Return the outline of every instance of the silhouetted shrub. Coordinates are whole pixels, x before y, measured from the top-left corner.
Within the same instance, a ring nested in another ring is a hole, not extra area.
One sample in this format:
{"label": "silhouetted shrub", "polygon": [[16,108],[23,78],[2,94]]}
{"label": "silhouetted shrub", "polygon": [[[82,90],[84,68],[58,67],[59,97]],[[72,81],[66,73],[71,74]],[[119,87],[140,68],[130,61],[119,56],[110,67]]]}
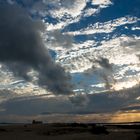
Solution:
{"label": "silhouetted shrub", "polygon": [[109,133],[106,128],[107,127],[101,126],[92,126],[91,133],[94,134],[98,134],[96,135],[103,134],[107,134],[105,135],[109,134]]}
{"label": "silhouetted shrub", "polygon": [[8,130],[1,128],[0,127],[0,132],[6,132]]}

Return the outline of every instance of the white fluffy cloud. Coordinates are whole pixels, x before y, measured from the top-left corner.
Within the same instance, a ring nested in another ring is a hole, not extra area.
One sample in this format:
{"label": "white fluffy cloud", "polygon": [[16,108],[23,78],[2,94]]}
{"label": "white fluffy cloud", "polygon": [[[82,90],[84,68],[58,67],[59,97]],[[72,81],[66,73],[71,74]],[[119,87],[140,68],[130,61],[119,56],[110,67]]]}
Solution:
{"label": "white fluffy cloud", "polygon": [[96,14],[100,12],[100,9],[99,8],[95,9],[97,8],[87,8],[84,12],[83,16],[86,17],[88,17]]}
{"label": "white fluffy cloud", "polygon": [[130,24],[135,23],[140,20],[139,18],[135,17],[125,16],[127,17],[123,17],[119,18],[109,21],[102,23],[98,22],[92,25],[92,24],[90,25],[86,28],[84,28],[78,31],[73,32],[69,32],[69,34],[78,35],[84,35],[82,34],[88,35],[98,33],[110,33],[114,31],[117,27],[127,24]]}
{"label": "white fluffy cloud", "polygon": [[[75,71],[81,71],[81,67],[83,66],[85,70],[91,66],[92,65],[90,61],[89,60],[90,56],[91,58],[91,60],[102,56],[107,58],[110,59],[110,62],[115,64],[117,65],[122,64],[129,64],[133,63],[137,64],[139,62],[138,57],[134,54],[138,53],[138,52],[134,50],[133,53],[131,50],[131,56],[129,49],[133,48],[128,46],[131,46],[129,45],[124,47],[124,42],[128,41],[128,42],[133,40],[134,38],[129,37],[121,35],[123,36],[116,38],[115,38],[108,41],[101,41],[101,45],[95,48],[93,46],[97,43],[90,41],[84,42],[84,44],[78,44],[76,45],[78,49],[77,50],[75,46],[75,51],[69,51],[69,55],[62,55],[66,57],[60,57],[62,64],[65,64],[66,64],[66,68],[68,63],[69,64],[73,65],[72,66],[76,65],[75,66],[75,70],[71,66],[71,71],[72,69]],[[80,48],[79,47],[79,46],[84,46]],[[63,63],[63,58],[65,62]],[[79,69],[76,70],[76,67],[77,68]],[[79,60],[80,58],[81,60],[81,61]],[[59,56],[58,59],[59,61]],[[84,48],[85,46],[85,50]],[[67,51],[66,53],[68,53]],[[133,54],[133,58],[132,56]],[[90,63],[91,65],[89,65]],[[119,52],[121,53],[118,53]]]}
{"label": "white fluffy cloud", "polygon": [[107,7],[112,4],[114,4],[110,1],[112,0],[92,0],[92,4],[95,5],[99,5],[101,7]]}
{"label": "white fluffy cloud", "polygon": [[63,16],[69,16],[73,18],[74,18],[80,15],[82,11],[85,7],[86,5],[86,1],[84,0],[70,0],[72,1],[68,0],[60,0],[59,3],[55,3],[55,5],[57,5],[56,9],[54,9],[51,11],[50,12],[52,16],[59,19],[64,18],[66,18]]}
{"label": "white fluffy cloud", "polygon": [[[107,58],[108,59],[110,64],[113,64],[113,75],[109,75],[114,77],[115,81],[118,83],[114,85],[114,89],[118,90],[124,87],[127,88],[135,85],[138,84],[140,76],[140,68],[139,66],[140,62],[139,57],[140,51],[137,44],[139,44],[137,40],[133,37],[124,36],[122,35],[121,37],[115,38],[108,41],[102,41],[100,45],[95,47],[93,47],[95,43],[96,42],[84,42],[84,46],[83,44],[77,44],[77,45],[78,50],[75,46],[75,50],[66,52],[66,56],[64,53],[62,58],[61,54],[59,59],[59,55],[57,61],[58,61],[62,63],[66,70],[72,73],[81,73],[93,67],[93,75],[95,74],[94,71],[96,72],[96,68],[100,68],[99,67],[95,61],[101,57]],[[104,72],[102,70],[98,71],[99,75],[97,76],[102,77],[101,79],[100,77],[100,83],[104,83],[104,82],[102,75],[104,75]],[[114,84],[114,83],[112,78],[113,81],[109,81],[113,83],[110,84]],[[83,46],[82,48],[78,47],[78,46]]]}

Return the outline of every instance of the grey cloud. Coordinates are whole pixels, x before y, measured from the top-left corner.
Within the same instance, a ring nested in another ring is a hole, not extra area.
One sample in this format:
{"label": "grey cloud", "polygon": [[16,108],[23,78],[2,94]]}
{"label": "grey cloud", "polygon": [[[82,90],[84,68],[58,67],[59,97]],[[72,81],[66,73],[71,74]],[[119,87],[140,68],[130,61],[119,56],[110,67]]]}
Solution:
{"label": "grey cloud", "polygon": [[10,4],[17,3],[17,4],[22,6],[27,9],[29,9],[27,10],[31,13],[33,13],[39,16],[40,18],[40,16],[43,17],[47,15],[50,15],[51,10],[52,12],[52,6],[53,8],[53,9],[58,10],[62,7],[67,8],[65,9],[69,9],[71,8],[75,5],[76,1],[74,0],[52,0],[54,1],[50,0],[17,0],[19,1],[15,0],[3,0],[4,2],[6,1]]}
{"label": "grey cloud", "polygon": [[43,43],[40,33],[44,30],[44,26],[42,22],[31,19],[27,13],[21,8],[16,5],[1,4],[0,7],[0,20],[1,18],[0,27],[0,61],[3,63],[7,64],[7,65],[13,72],[16,76],[19,76],[26,79],[26,80],[30,80],[30,79],[27,74],[27,72],[31,69],[33,69],[38,72],[38,84],[44,88],[48,89],[54,93],[55,94],[71,94],[72,92],[72,86],[70,82],[70,77],[61,66],[55,63],[51,58],[48,52]]}
{"label": "grey cloud", "polygon": [[125,46],[131,47],[135,49],[140,49],[136,47],[140,46],[140,40],[139,40],[132,38],[131,41],[126,41],[122,42],[122,44],[121,45],[125,47],[127,47]]}
{"label": "grey cloud", "polygon": [[[34,5],[34,3],[36,3],[41,0],[18,0],[18,1],[17,0],[4,0],[4,1],[7,1],[9,4],[15,4],[16,3],[20,4],[20,5],[23,5],[24,7],[29,7]],[[42,1],[42,0],[41,1]]]}
{"label": "grey cloud", "polygon": [[[105,83],[105,88],[108,89],[109,89],[113,86],[111,85],[116,83],[116,80],[114,79],[113,72],[113,64],[111,64],[107,58],[100,57],[97,59],[93,60],[89,59],[89,61],[93,63],[93,64],[91,68],[85,71],[85,74],[89,75],[93,74],[97,74],[100,75],[100,76]],[[96,64],[97,64],[102,68],[97,68]]]}
{"label": "grey cloud", "polygon": [[101,67],[109,71],[113,71],[113,64],[110,64],[109,60],[106,58],[100,57],[97,59],[93,59],[95,60],[89,59],[89,61],[93,63],[92,68],[89,69],[89,72],[93,71],[98,68],[97,67],[95,64],[99,64],[100,66]]}
{"label": "grey cloud", "polygon": [[60,1],[62,6],[66,8],[70,8],[77,2],[74,0],[62,0]]}
{"label": "grey cloud", "polygon": [[[35,15],[36,17],[36,18],[40,19],[42,17],[46,17],[47,15],[50,16],[49,9],[49,7],[54,6],[60,6],[59,3],[61,3],[61,6],[68,5],[69,5],[68,2],[69,4],[70,2],[70,7],[73,5],[71,4],[76,1],[75,0],[71,3],[72,2],[58,1],[60,0],[53,1],[49,0],[43,1],[45,0],[21,0],[19,1],[12,1],[14,2],[21,6],[23,6],[23,8],[27,10],[30,15]],[[58,47],[64,47],[69,48],[73,46],[73,39],[72,35],[69,35],[65,33],[61,32],[61,30],[52,30],[54,31],[47,32],[44,36],[45,40],[47,40],[47,43],[50,42],[50,45],[54,47],[60,46]],[[51,9],[52,11],[52,8]]]}
{"label": "grey cloud", "polygon": [[138,53],[136,55],[139,59],[140,61],[140,40],[136,40],[138,41],[135,41],[134,45],[133,43],[134,47],[133,45],[134,48],[133,49]]}
{"label": "grey cloud", "polygon": [[140,53],[140,40],[138,39],[131,38],[131,40],[125,41],[120,44],[124,47],[124,53],[132,53],[133,52]]}
{"label": "grey cloud", "polygon": [[25,9],[32,15],[32,14],[36,15],[36,18],[39,18],[40,20],[40,18],[45,16],[49,14],[48,10],[47,5],[46,6],[43,0],[17,0],[19,1],[15,0],[3,0],[3,3],[7,3],[13,5],[13,4],[17,4]]}
{"label": "grey cloud", "polygon": [[121,44],[124,48],[124,53],[135,53],[135,54],[138,58],[140,61],[140,40],[138,39],[136,39],[132,38],[131,40],[122,42],[122,44]]}
{"label": "grey cloud", "polygon": [[109,79],[109,75],[108,77],[105,73],[103,74],[101,74],[103,79],[105,82],[105,87],[106,89],[110,89],[112,87],[111,82]]}
{"label": "grey cloud", "polygon": [[[51,98],[46,98],[42,96],[30,97],[25,98],[25,97],[14,98],[6,101],[0,104],[3,109],[3,110],[0,114],[1,115],[15,114],[22,115],[37,115],[42,113],[45,114],[57,114],[55,113],[62,114],[81,114],[100,113],[104,113],[118,111],[124,109],[127,111],[127,109],[130,110],[130,109],[126,107],[130,106],[134,106],[134,105],[139,103],[139,101],[135,100],[139,96],[139,92],[140,88],[138,87],[134,87],[136,88],[125,89],[127,90],[104,92],[96,94],[81,95],[73,96],[72,98],[73,102],[78,106],[75,107],[68,99],[68,98],[57,97]],[[134,108],[139,110],[139,107]],[[86,102],[85,100],[86,97]]]}
{"label": "grey cloud", "polygon": [[100,66],[104,68],[112,71],[112,64],[110,64],[108,59],[106,58],[101,57],[98,61],[97,59],[96,61]]}
{"label": "grey cloud", "polygon": [[101,57],[98,61],[97,59],[96,61],[101,67],[105,69],[105,71],[99,75],[101,75],[101,76],[105,82],[105,87],[106,89],[110,89],[112,87],[112,83],[113,85],[116,81],[113,76],[113,67],[112,66],[114,65],[110,64],[110,63],[108,59],[106,58]]}
{"label": "grey cloud", "polygon": [[48,38],[50,41],[50,43],[55,47],[59,47],[57,46],[62,47],[68,48],[72,47],[73,43],[73,39],[71,35],[65,34],[62,32],[60,31],[62,30],[54,30],[48,33]]}
{"label": "grey cloud", "polygon": [[90,99],[86,96],[88,95],[82,94],[84,95],[80,94],[78,95],[76,95],[72,97],[69,97],[70,100],[74,105],[79,106],[86,106],[88,104],[89,100]]}

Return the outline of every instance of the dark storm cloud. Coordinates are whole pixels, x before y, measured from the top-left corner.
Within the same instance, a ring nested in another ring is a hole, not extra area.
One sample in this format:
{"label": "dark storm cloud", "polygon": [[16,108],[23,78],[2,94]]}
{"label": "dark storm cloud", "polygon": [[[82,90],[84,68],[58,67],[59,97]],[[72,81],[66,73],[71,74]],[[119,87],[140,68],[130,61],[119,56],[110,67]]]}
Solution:
{"label": "dark storm cloud", "polygon": [[43,87],[50,90],[51,91],[55,94],[68,94],[72,93],[71,89],[72,87],[70,83],[70,76],[66,73],[65,73],[64,69],[53,61],[50,56],[42,41],[41,35],[41,31],[43,31],[44,27],[43,23],[39,21],[35,21],[29,17],[27,13],[22,9],[16,5],[1,4],[0,7],[0,61],[3,63],[7,64],[7,65],[13,72],[16,76],[19,76],[27,80],[31,80],[30,79],[27,73],[29,70],[33,69],[38,72],[38,84]]}

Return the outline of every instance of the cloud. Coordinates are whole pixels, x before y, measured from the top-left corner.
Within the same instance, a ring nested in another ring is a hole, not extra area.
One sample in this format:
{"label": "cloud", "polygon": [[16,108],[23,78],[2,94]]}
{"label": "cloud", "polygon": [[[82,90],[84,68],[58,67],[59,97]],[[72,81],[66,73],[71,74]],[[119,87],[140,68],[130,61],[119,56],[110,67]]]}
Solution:
{"label": "cloud", "polygon": [[11,71],[12,70],[15,75],[23,78],[27,80],[27,81],[31,80],[27,73],[29,72],[29,70],[33,69],[38,72],[38,84],[44,88],[48,89],[54,93],[55,94],[71,94],[72,92],[72,86],[70,82],[70,77],[61,66],[55,63],[51,58],[47,50],[44,45],[41,37],[41,33],[44,29],[44,26],[42,22],[31,19],[27,13],[21,8],[16,5],[1,4],[0,7],[0,20],[1,18],[0,27],[0,61],[3,63],[7,64],[7,65]]}
{"label": "cloud", "polygon": [[[138,87],[132,87],[134,88],[125,89],[118,91],[109,91],[96,94],[83,94],[77,95],[72,97],[71,100],[67,97],[61,96],[48,97],[44,95],[45,96],[37,96],[27,97],[29,96],[23,97],[15,97],[5,101],[0,104],[1,108],[3,111],[0,112],[0,116],[5,115],[33,115],[35,116],[41,114],[69,114],[69,115],[73,114],[75,115],[80,114],[84,114],[101,113],[105,113],[110,112],[110,113],[125,109],[125,111],[129,110],[132,110],[127,107],[134,106],[136,106],[136,104],[139,104],[139,100],[136,100],[137,97],[139,97],[139,92],[140,88]],[[0,91],[0,95],[4,95],[2,94],[7,92],[5,91]],[[135,110],[139,110],[139,108],[135,107]],[[10,92],[6,94],[10,94]]]}
{"label": "cloud", "polygon": [[[97,74],[102,78],[105,83],[105,87],[106,89],[110,89],[112,86],[112,84],[115,84],[116,80],[114,79],[113,72],[113,64],[110,64],[109,60],[106,58],[100,57],[97,59],[90,59],[88,60],[92,62],[90,63],[93,63],[92,67],[87,70],[86,69],[84,73],[88,76],[88,75],[92,76],[90,75],[94,74],[98,75]],[[98,65],[101,67],[100,69],[98,66]]]}
{"label": "cloud", "polygon": [[140,59],[140,39],[132,38],[132,37],[127,40],[121,43],[123,44],[120,44],[124,47],[124,51],[128,53],[133,53],[131,52],[135,53],[136,57],[138,57],[139,61]]}
{"label": "cloud", "polygon": [[69,98],[72,103],[77,106],[86,106],[88,104],[89,100],[90,99],[86,96],[88,95],[82,94],[78,94],[80,95],[77,95],[70,97]]}
{"label": "cloud", "polygon": [[[53,4],[52,0],[49,4],[53,5],[54,9],[50,11],[51,15],[56,18],[61,19],[65,19],[65,16],[69,16],[73,18],[75,18],[81,15],[82,11],[85,7],[86,5],[86,1],[84,0],[70,0],[72,1],[66,0],[58,0],[60,1],[55,1]],[[49,2],[46,0],[47,4]]]}
{"label": "cloud", "polygon": [[108,59],[106,58],[100,57],[102,58],[98,58],[100,59],[95,61],[102,67],[108,70],[112,71],[112,64],[110,64]]}
{"label": "cloud", "polygon": [[92,0],[92,4],[95,5],[99,5],[101,7],[107,7],[112,4],[114,4],[110,1],[112,0]]}
{"label": "cloud", "polygon": [[116,81],[113,76],[113,66],[112,68],[113,65],[108,62],[110,61],[106,58],[100,57],[102,58],[98,58],[100,59],[95,61],[101,66],[101,67],[105,69],[102,74],[101,72],[100,75],[103,79],[105,81],[105,85],[106,89],[110,89],[112,86],[113,83],[114,85]]}
{"label": "cloud", "polygon": [[82,16],[87,17],[88,17],[96,14],[100,12],[100,11],[99,7],[98,9],[94,8],[88,8],[84,11],[84,15]]}
{"label": "cloud", "polygon": [[90,35],[104,33],[111,33],[116,30],[119,26],[122,26],[130,24],[130,25],[135,23],[139,21],[140,19],[136,17],[128,16],[124,16],[126,17],[122,17],[114,19],[109,21],[103,22],[97,22],[93,24],[89,24],[87,27],[83,28],[78,31],[69,32],[69,34],[74,35]]}
{"label": "cloud", "polygon": [[[30,12],[38,15],[42,17],[48,16],[48,15],[52,17],[60,20],[64,20],[66,21],[69,20],[65,17],[68,16],[70,18],[76,18],[81,15],[82,11],[85,7],[86,5],[86,1],[84,0],[70,0],[72,1],[66,0],[36,0],[38,1],[30,0],[21,0],[19,1],[13,0],[13,2],[18,3],[18,4],[23,6],[23,7],[28,9]],[[11,3],[11,0],[8,0],[9,3]]]}
{"label": "cloud", "polygon": [[55,48],[58,47],[71,48],[73,45],[73,39],[71,35],[68,35],[64,33],[57,29],[57,30],[48,31],[47,36],[47,43],[50,43],[51,46]]}

